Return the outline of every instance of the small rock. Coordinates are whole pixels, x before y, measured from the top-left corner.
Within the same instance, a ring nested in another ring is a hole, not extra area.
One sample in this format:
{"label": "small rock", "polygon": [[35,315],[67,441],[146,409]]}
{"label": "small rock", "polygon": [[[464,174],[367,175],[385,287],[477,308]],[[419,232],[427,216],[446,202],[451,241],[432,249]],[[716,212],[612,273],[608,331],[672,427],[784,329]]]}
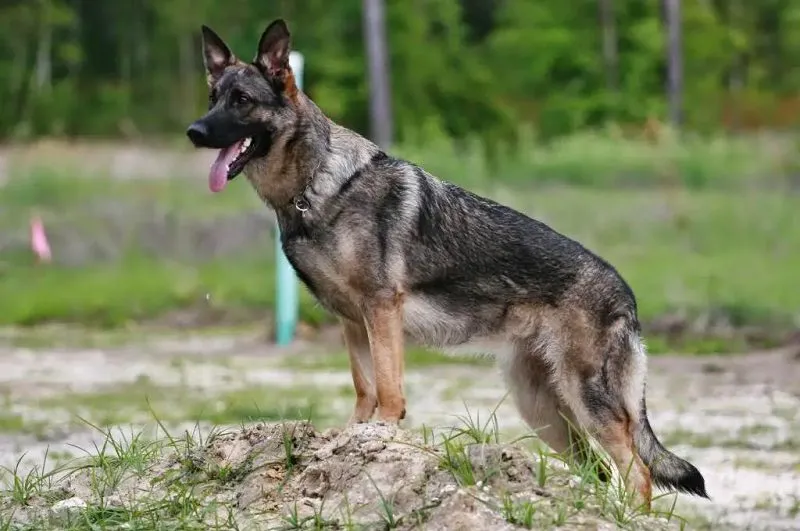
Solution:
{"label": "small rock", "polygon": [[79,510],[84,508],[88,505],[82,498],[74,497],[56,502],[51,508],[53,515],[60,519],[67,519],[70,515],[75,513]]}
{"label": "small rock", "polygon": [[325,460],[330,458],[349,443],[351,438],[348,434],[342,434],[315,452],[314,457],[318,460]]}
{"label": "small rock", "polygon": [[332,457],[334,453],[332,448],[326,446],[318,450],[314,455],[315,459],[322,461],[326,460]]}
{"label": "small rock", "polygon": [[[114,494],[115,495],[110,495],[105,498],[105,505],[110,508],[118,508],[125,507],[121,496]],[[79,500],[79,498],[74,498]]]}
{"label": "small rock", "polygon": [[330,488],[329,473],[325,470],[315,465],[311,465],[304,473],[304,485],[301,493],[310,498],[323,498]]}
{"label": "small rock", "polygon": [[386,447],[385,443],[379,440],[373,440],[365,442],[361,447],[361,450],[366,454],[380,452]]}
{"label": "small rock", "polygon": [[337,428],[329,428],[321,433],[321,438],[328,440],[334,439],[336,437],[341,433],[341,430]]}

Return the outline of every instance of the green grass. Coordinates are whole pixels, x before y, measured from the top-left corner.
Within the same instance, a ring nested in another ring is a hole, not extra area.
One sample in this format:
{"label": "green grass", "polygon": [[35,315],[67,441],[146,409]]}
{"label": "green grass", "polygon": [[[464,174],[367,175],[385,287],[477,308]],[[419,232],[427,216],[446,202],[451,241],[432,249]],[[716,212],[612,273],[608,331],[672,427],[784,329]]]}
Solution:
{"label": "green grass", "polygon": [[[230,263],[220,261],[193,265],[163,262],[155,259],[132,258],[119,263],[81,267],[34,267],[19,265],[8,267],[0,277],[0,324],[25,326],[53,322],[64,322],[104,327],[119,327],[138,321],[155,318],[174,310],[191,308],[208,313],[243,311],[263,317],[270,312],[275,300],[275,284],[274,263],[270,257],[241,258]],[[301,320],[315,325],[328,318],[304,289],[301,295]]]}
{"label": "green grass", "polygon": [[0,433],[15,432],[21,432],[25,427],[25,422],[23,416],[15,413],[2,412],[4,413],[0,413]]}
{"label": "green grass", "polygon": [[[757,340],[766,347],[779,342],[800,313],[800,290],[792,289],[800,266],[800,196],[782,186],[793,172],[800,173],[789,138],[667,141],[659,146],[600,133],[580,135],[504,157],[496,170],[478,150],[455,154],[452,144],[397,149],[443,178],[457,182],[535,216],[606,258],[623,274],[637,294],[641,319],[647,324],[669,315],[697,328],[697,333],[647,336],[652,352],[678,348],[700,353],[745,349],[753,340],[725,332],[727,325],[766,328]],[[0,325],[27,326],[57,321],[111,329],[156,319],[177,310],[191,310],[214,322],[232,316],[241,321],[267,319],[275,303],[274,242],[267,226],[252,245],[239,247],[221,257],[191,258],[204,244],[203,238],[186,228],[203,223],[212,227],[232,216],[265,211],[243,178],[218,195],[208,193],[202,176],[136,182],[81,178],[67,160],[59,169],[46,162],[33,167],[16,166],[0,197],[0,231],[18,237],[0,256]],[[33,210],[42,214],[48,227],[64,232],[55,244],[56,264],[37,268],[24,248],[27,217]],[[301,319],[313,325],[333,321],[301,287]],[[146,249],[140,243],[149,235],[151,215],[161,220],[168,240]],[[89,243],[106,246],[106,256],[98,258],[73,250]]]}

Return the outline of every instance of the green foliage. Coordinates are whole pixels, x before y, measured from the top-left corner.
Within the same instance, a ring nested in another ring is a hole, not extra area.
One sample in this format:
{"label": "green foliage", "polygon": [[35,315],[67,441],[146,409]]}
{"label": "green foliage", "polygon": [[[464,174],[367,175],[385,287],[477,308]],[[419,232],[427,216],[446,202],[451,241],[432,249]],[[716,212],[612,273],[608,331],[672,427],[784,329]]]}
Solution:
{"label": "green foliage", "polygon": [[[306,54],[305,88],[335,120],[364,133],[369,128],[361,0],[240,1],[233,4],[209,0],[144,0],[136,2],[92,2],[73,0],[34,0],[3,3],[0,14],[0,138],[27,138],[43,135],[116,135],[144,137],[157,133],[177,134],[203,109],[206,100],[199,39],[199,24],[213,26],[242,58],[250,59],[260,33],[271,18],[285,16],[293,30],[295,48]],[[660,0],[492,0],[385,0],[396,138],[425,140],[434,131],[459,139],[476,136],[483,142],[511,139],[519,124],[533,125],[545,139],[612,122],[640,127],[646,119],[665,119],[666,34]],[[800,4],[790,1],[682,0],[685,119],[688,128],[706,132],[725,127],[796,125],[800,108],[795,96],[800,88],[800,74],[790,66],[800,54]],[[601,5],[612,12],[609,21],[600,23]],[[609,38],[615,52],[604,51],[604,36]]]}

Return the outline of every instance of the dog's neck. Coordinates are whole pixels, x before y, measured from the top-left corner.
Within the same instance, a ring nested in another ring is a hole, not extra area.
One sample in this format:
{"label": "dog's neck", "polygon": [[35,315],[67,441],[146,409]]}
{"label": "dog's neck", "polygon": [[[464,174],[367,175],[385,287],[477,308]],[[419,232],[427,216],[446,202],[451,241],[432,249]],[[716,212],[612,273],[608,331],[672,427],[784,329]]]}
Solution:
{"label": "dog's neck", "polygon": [[[298,93],[298,117],[293,128],[273,139],[273,143],[267,156],[251,162],[244,172],[261,199],[279,213],[286,208],[307,208],[310,216],[323,209],[325,204],[356,171],[365,166],[379,149],[376,145],[358,134],[333,122],[303,93]],[[298,200],[302,200],[304,204],[298,206]]]}

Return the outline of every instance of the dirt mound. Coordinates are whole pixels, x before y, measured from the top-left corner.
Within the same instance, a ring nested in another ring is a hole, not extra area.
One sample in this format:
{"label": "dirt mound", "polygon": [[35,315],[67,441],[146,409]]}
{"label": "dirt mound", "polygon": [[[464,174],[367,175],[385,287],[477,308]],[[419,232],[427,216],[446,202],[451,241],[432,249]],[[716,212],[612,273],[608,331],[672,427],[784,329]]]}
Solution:
{"label": "dirt mound", "polygon": [[190,437],[153,443],[136,436],[122,444],[114,440],[80,465],[72,464],[53,484],[22,499],[18,492],[5,501],[4,514],[14,511],[12,528],[123,529],[371,529],[498,530],[522,528],[603,529],[631,528],[667,529],[667,520],[641,515],[614,500],[608,488],[600,494],[592,483],[517,446],[470,441],[468,436],[425,437],[384,424],[355,425],[344,430],[319,433],[308,422],[250,426],[238,431],[211,434],[200,442]]}

